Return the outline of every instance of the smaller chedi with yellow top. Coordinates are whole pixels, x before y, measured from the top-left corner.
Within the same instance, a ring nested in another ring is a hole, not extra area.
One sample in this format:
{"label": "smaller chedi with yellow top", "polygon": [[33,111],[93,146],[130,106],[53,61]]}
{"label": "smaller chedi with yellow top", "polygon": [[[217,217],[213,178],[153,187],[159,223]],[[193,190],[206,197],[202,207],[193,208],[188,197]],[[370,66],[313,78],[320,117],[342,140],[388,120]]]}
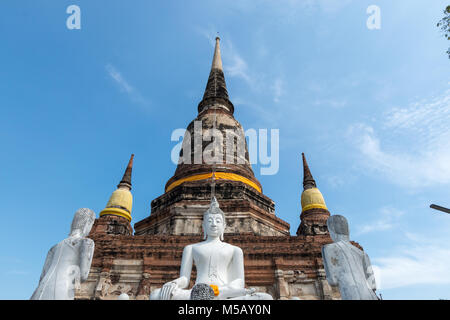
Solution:
{"label": "smaller chedi with yellow top", "polygon": [[100,218],[96,220],[91,233],[98,233],[118,235],[132,235],[133,231],[130,223],[132,219],[131,213],[132,209],[133,197],[131,192],[132,186],[131,180],[134,154],[132,154],[122,179],[117,186],[117,188],[112,194],[104,209],[100,213]]}
{"label": "smaller chedi with yellow top", "polygon": [[124,175],[117,188],[113,193],[110,198],[105,208],[100,212],[100,216],[109,215],[114,215],[126,218],[129,221],[131,221],[132,200],[131,187],[131,177],[132,169],[134,154],[132,154]]}
{"label": "smaller chedi with yellow top", "polygon": [[301,202],[302,210],[300,218],[301,218],[301,222],[297,231],[297,235],[314,235],[327,234],[327,229],[326,222],[330,214],[326,205],[323,195],[317,187],[315,180],[313,178],[306,160],[304,153],[302,153],[303,167],[304,171],[303,188],[304,189],[301,196]]}

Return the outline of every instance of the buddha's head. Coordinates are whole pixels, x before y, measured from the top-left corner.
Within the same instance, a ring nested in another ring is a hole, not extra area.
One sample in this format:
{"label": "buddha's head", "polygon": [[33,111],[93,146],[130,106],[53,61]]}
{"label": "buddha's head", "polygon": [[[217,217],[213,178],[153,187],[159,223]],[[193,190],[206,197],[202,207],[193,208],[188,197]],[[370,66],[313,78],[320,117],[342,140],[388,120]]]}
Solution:
{"label": "buddha's head", "polygon": [[347,220],[344,216],[338,215],[333,215],[328,218],[327,223],[328,228],[330,235],[330,236],[334,242],[345,240],[343,241],[349,241],[349,229]]}
{"label": "buddha's head", "polygon": [[69,236],[77,236],[86,237],[89,233],[92,227],[96,217],[94,212],[91,210],[87,208],[82,208],[78,210],[77,210],[74,216],[71,227],[71,231]]}
{"label": "buddha's head", "polygon": [[223,236],[226,225],[225,217],[224,213],[220,208],[216,198],[213,196],[210,206],[208,210],[204,213],[202,226],[203,226],[204,235],[204,239],[207,239],[207,237],[219,237],[223,242]]}

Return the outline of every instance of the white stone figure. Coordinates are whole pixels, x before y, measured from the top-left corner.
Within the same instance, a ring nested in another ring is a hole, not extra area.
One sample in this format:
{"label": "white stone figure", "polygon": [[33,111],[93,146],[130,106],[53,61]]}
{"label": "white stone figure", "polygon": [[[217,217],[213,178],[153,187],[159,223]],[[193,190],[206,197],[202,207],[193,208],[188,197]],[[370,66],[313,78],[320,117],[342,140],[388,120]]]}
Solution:
{"label": "white stone figure", "polygon": [[118,296],[117,300],[130,300],[130,298],[128,294],[126,293],[122,293]]}
{"label": "white stone figure", "polygon": [[74,300],[75,290],[80,287],[80,283],[86,281],[89,273],[94,251],[94,241],[86,237],[89,233],[95,220],[95,214],[91,209],[83,208],[76,211],[71,227],[71,231],[68,237],[51,248],[47,255],[38,286],[30,299],[33,300]]}
{"label": "white stone figure", "polygon": [[346,218],[340,215],[333,215],[328,218],[327,224],[330,235],[334,243],[323,246],[322,253],[327,279],[330,285],[338,285],[341,296],[343,300],[377,300],[378,298],[375,292],[376,286],[374,275],[368,255],[363,251],[351,244],[349,238],[349,230]]}
{"label": "white stone figure", "polygon": [[189,285],[193,263],[195,263],[197,271],[197,276],[195,284],[202,283],[215,286],[217,296],[214,298],[220,300],[226,299],[253,300],[272,300],[271,295],[264,293],[256,293],[254,289],[245,289],[244,264],[243,252],[241,248],[223,242],[223,236],[226,225],[223,211],[219,207],[217,200],[213,197],[210,207],[204,214],[203,219],[204,241],[186,246],[183,251],[181,264],[180,277],[163,285],[163,287],[152,292],[150,296],[150,300],[190,300],[191,289],[187,289]]}

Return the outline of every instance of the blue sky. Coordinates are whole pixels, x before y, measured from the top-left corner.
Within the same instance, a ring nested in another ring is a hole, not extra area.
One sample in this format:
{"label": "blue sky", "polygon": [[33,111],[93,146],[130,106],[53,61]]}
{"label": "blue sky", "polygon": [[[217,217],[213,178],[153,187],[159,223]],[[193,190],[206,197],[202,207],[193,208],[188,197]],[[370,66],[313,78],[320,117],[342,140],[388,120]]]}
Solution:
{"label": "blue sky", "polygon": [[[289,222],[294,235],[299,223],[302,170],[299,155],[305,151],[312,172],[332,214],[343,214],[350,221],[351,237],[366,249],[378,274],[380,291],[385,299],[450,299],[450,216],[428,208],[432,202],[450,208],[450,62],[445,53],[449,44],[441,35],[436,26],[448,1],[375,0],[179,1],[55,1],[7,0],[0,3],[1,66],[0,71],[0,195],[3,229],[0,238],[0,299],[28,299],[36,286],[46,254],[51,246],[67,236],[74,212],[81,207],[89,207],[99,214],[120,179],[131,153],[136,154],[133,175],[133,224],[149,215],[151,200],[162,194],[165,183],[174,174],[175,166],[169,159],[175,143],[170,141],[172,130],[186,126],[194,118],[206,84],[213,52],[213,38],[220,31],[222,56],[230,99],[235,104],[235,116],[245,129],[280,129],[280,171],[275,175],[260,175],[259,165],[254,165],[255,174],[263,185],[264,193],[275,201],[277,216]],[[68,30],[66,9],[71,3],[81,7],[81,30]],[[381,30],[368,30],[366,8],[373,3],[381,8]]]}

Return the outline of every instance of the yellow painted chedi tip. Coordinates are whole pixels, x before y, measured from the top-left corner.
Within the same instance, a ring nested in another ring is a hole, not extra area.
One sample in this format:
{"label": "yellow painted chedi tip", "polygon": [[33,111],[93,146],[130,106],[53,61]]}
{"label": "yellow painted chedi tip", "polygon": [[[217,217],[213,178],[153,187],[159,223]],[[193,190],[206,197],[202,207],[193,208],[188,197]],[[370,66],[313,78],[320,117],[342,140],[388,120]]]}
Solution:
{"label": "yellow painted chedi tip", "polygon": [[131,192],[130,192],[132,184],[131,183],[131,177],[134,154],[132,154],[130,160],[126,169],[123,177],[116,189],[112,194],[105,208],[100,213],[100,217],[106,215],[114,215],[123,217],[131,221],[132,219],[131,215],[133,198]]}
{"label": "yellow painted chedi tip", "polygon": [[328,210],[325,203],[323,196],[318,188],[310,188],[305,190],[304,190],[301,196],[301,200],[302,212],[310,209],[317,208]]}
{"label": "yellow painted chedi tip", "polygon": [[115,215],[123,217],[131,221],[132,219],[131,215],[132,209],[132,195],[130,191],[125,188],[119,188],[113,192],[105,208],[100,212],[100,216],[107,215]]}

